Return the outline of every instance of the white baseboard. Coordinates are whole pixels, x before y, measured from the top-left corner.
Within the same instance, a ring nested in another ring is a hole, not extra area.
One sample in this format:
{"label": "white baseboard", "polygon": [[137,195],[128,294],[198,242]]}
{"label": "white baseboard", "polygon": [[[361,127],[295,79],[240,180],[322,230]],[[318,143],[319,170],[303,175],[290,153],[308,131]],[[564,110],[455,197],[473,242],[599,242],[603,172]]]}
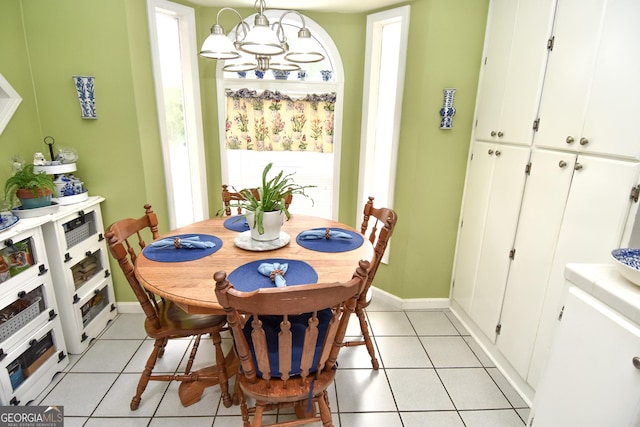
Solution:
{"label": "white baseboard", "polygon": [[120,313],[129,314],[143,314],[143,311],[141,307],[139,302],[135,301],[136,302],[118,302],[116,303],[118,312]]}
{"label": "white baseboard", "polygon": [[392,294],[378,288],[372,285],[371,289],[373,293],[373,298],[385,304],[401,310],[437,309],[445,309],[449,307],[450,303],[448,298],[426,298],[406,299],[402,299]]}

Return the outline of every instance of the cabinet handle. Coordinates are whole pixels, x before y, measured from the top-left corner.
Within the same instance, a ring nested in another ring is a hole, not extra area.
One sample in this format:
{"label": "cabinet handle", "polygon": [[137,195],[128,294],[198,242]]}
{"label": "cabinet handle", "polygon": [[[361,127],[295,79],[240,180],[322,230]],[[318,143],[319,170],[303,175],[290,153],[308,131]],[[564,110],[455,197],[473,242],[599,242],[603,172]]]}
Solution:
{"label": "cabinet handle", "polygon": [[589,142],[590,141],[586,138],[582,137],[579,142],[581,146],[587,145]]}
{"label": "cabinet handle", "polygon": [[26,295],[26,291],[23,290],[21,291],[17,294],[18,298],[24,298]]}
{"label": "cabinet handle", "polygon": [[489,148],[488,153],[489,155],[493,155],[494,154],[494,150],[490,149]]}
{"label": "cabinet handle", "polygon": [[72,258],[69,253],[65,253],[64,260],[65,263],[70,261]]}
{"label": "cabinet handle", "polygon": [[4,241],[4,245],[7,247],[11,247],[15,244],[14,243],[12,239],[8,239]]}
{"label": "cabinet handle", "polygon": [[504,133],[501,131],[500,130],[497,134],[497,135],[499,138],[503,137]]}
{"label": "cabinet handle", "polygon": [[499,157],[501,154],[502,153],[498,150],[496,150],[495,153],[495,155]]}
{"label": "cabinet handle", "polygon": [[583,167],[583,165],[579,163],[576,163],[575,167],[573,168],[576,170],[581,170]]}
{"label": "cabinet handle", "polygon": [[44,264],[41,264],[39,267],[39,271],[38,276],[41,276],[47,273],[48,271],[48,270]]}
{"label": "cabinet handle", "polygon": [[636,356],[637,357],[633,357],[632,361],[633,365],[636,369],[640,369],[640,357]]}
{"label": "cabinet handle", "polygon": [[495,137],[497,133],[495,132],[497,131],[491,131],[490,135],[493,137]]}
{"label": "cabinet handle", "polygon": [[92,254],[92,252],[91,251],[87,251],[85,254],[86,257],[90,257]]}
{"label": "cabinet handle", "polygon": [[567,163],[563,160],[562,160],[560,161],[559,161],[558,165],[561,169],[562,168],[566,167]]}
{"label": "cabinet handle", "polygon": [[575,141],[573,137],[571,136],[567,136],[566,141],[567,144],[571,144]]}

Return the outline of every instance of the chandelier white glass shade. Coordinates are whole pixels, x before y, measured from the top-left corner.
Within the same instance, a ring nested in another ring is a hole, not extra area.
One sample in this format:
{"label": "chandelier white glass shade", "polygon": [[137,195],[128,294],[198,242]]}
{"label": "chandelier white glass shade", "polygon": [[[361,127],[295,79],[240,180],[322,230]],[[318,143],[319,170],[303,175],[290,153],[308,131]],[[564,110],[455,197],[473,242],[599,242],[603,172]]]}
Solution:
{"label": "chandelier white glass shade", "polygon": [[[211,33],[205,40],[200,51],[200,56],[211,59],[226,60],[232,60],[222,68],[226,71],[246,71],[257,69],[264,71],[269,69],[287,71],[293,71],[301,69],[298,63],[309,63],[324,60],[324,55],[318,50],[318,43],[313,41],[310,30],[306,26],[304,18],[298,11],[288,10],[283,13],[277,23],[271,25],[264,13],[266,5],[264,0],[256,0],[255,5],[257,12],[252,29],[244,20],[238,11],[230,7],[226,7],[219,10],[216,17],[216,22],[211,29]],[[296,37],[289,48],[282,23],[283,19],[287,14],[295,14],[301,19],[302,25]],[[220,14],[227,9],[236,13],[241,20],[235,27],[235,42],[226,36],[223,28],[219,23]]]}

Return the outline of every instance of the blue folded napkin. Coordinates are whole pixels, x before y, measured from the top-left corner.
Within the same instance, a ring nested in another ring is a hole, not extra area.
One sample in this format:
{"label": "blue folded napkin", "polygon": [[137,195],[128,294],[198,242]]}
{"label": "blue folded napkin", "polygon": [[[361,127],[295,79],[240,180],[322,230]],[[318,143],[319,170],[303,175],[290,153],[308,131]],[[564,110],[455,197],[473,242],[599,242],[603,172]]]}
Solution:
{"label": "blue folded napkin", "polygon": [[352,239],[352,235],[341,231],[328,229],[313,229],[301,232],[298,236],[299,239],[304,240],[329,239]]}
{"label": "blue folded napkin", "polygon": [[200,239],[197,235],[192,237],[173,237],[162,239],[151,243],[147,246],[159,249],[171,248],[176,249],[199,249],[210,248],[215,247],[215,243],[208,241],[200,241]]}
{"label": "blue folded napkin", "polygon": [[258,267],[258,271],[263,275],[269,277],[275,283],[276,287],[286,287],[286,281],[284,275],[287,271],[288,267],[288,263],[261,263]]}

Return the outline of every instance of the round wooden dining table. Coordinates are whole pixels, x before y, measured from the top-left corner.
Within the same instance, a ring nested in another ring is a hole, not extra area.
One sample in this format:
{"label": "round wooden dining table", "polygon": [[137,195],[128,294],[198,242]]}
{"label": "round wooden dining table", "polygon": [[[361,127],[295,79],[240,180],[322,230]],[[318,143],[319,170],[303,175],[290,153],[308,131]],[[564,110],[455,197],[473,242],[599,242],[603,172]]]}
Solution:
{"label": "round wooden dining table", "polygon": [[158,295],[174,302],[187,312],[195,314],[224,314],[215,294],[214,272],[224,271],[228,274],[243,265],[257,260],[278,258],[305,262],[314,269],[318,276],[317,283],[324,283],[350,280],[358,265],[358,260],[372,260],[373,247],[366,238],[359,247],[344,252],[321,252],[305,248],[297,243],[296,236],[303,231],[311,229],[324,228],[349,230],[358,234],[358,230],[336,221],[306,215],[292,214],[290,220],[284,222],[282,232],[287,234],[290,239],[289,243],[279,248],[271,250],[249,250],[238,247],[234,242],[240,232],[226,228],[224,224],[229,217],[219,217],[197,222],[174,230],[161,237],[198,234],[215,236],[220,239],[222,246],[212,254],[192,261],[172,262],[164,262],[154,261],[146,257],[144,250],[137,259],[135,267],[135,274],[140,283],[147,289]]}
{"label": "round wooden dining table", "polygon": [[[286,237],[282,241],[289,241],[285,244],[277,243],[278,249],[264,250],[265,245],[269,247],[269,243],[255,245],[261,250],[240,248],[236,244],[236,239],[247,235],[239,236],[243,232],[225,228],[225,221],[232,221],[229,217],[209,219],[176,229],[162,236],[163,239],[178,236],[195,235],[214,236],[220,247],[209,255],[188,261],[166,262],[151,259],[145,256],[146,248],[137,258],[135,266],[135,274],[139,282],[147,289],[157,295],[174,302],[187,312],[195,314],[225,314],[217,300],[213,275],[220,270],[229,273],[229,280],[233,284],[231,273],[246,264],[262,260],[290,260],[294,263],[307,263],[317,274],[317,283],[344,282],[351,279],[360,260],[371,260],[373,255],[373,245],[366,239],[362,238],[358,231],[346,225],[335,221],[304,215],[292,214],[290,220],[284,222],[281,235]],[[362,244],[349,250],[334,252],[323,252],[306,248],[297,243],[296,238],[300,232],[312,229],[328,229],[332,230],[350,232],[356,242],[362,240]],[[183,405],[187,406],[199,400],[205,387],[213,386],[219,384],[216,366],[212,365],[198,370],[194,381],[181,383],[178,392]],[[228,378],[236,374],[238,367],[238,361],[232,350],[225,356]],[[246,239],[242,239],[241,246],[246,247]],[[176,250],[169,247],[166,251]],[[183,249],[188,252],[194,249]]]}

